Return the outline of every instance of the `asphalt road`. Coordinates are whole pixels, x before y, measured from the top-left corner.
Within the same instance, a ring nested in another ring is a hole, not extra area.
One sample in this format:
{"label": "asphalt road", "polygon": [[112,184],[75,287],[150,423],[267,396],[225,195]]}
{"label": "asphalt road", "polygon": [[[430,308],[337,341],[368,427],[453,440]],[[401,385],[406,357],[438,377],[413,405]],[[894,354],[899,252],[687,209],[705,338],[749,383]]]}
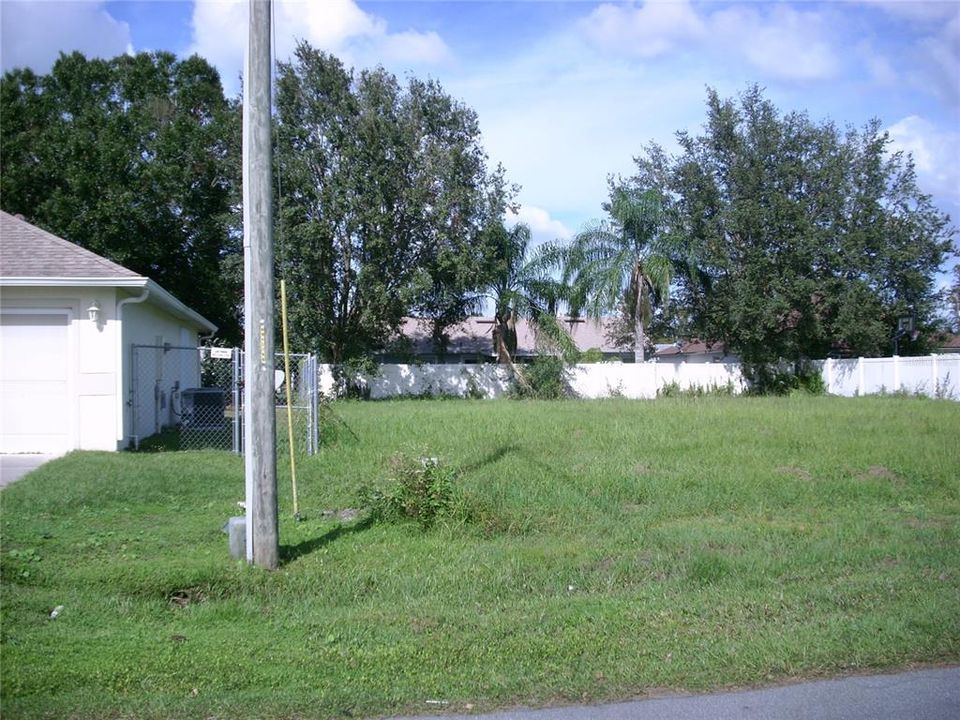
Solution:
{"label": "asphalt road", "polygon": [[572,720],[952,720],[960,720],[960,667],[921,670],[897,674],[853,677],[793,684],[764,689],[702,695],[670,696],[612,704],[541,709],[517,709],[481,715],[428,715],[393,720]]}

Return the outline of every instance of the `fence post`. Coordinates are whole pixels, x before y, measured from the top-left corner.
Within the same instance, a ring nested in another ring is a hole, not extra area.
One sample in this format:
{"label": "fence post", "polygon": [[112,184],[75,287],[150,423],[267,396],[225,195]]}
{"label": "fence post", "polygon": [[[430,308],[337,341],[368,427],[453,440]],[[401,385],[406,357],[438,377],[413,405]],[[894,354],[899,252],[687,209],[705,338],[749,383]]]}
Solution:
{"label": "fence post", "polygon": [[938,365],[938,358],[936,353],[931,353],[932,363],[932,370],[933,382],[931,391],[932,397],[937,397],[939,388]]}
{"label": "fence post", "polygon": [[825,358],[824,369],[826,377],[826,394],[832,394],[833,371],[832,358]]}
{"label": "fence post", "polygon": [[240,367],[241,357],[241,351],[237,348],[233,348],[231,353],[232,363],[232,399],[234,411],[233,426],[233,438],[232,442],[233,452],[240,455],[242,452],[241,442],[242,438],[241,425],[243,414],[241,403],[242,392],[240,380],[242,376],[242,371]]}
{"label": "fence post", "polygon": [[858,357],[858,395],[863,396],[865,393],[864,359],[863,357]]}
{"label": "fence post", "polygon": [[895,354],[892,359],[893,361],[894,386],[893,391],[897,393],[900,389],[900,377],[899,356]]}

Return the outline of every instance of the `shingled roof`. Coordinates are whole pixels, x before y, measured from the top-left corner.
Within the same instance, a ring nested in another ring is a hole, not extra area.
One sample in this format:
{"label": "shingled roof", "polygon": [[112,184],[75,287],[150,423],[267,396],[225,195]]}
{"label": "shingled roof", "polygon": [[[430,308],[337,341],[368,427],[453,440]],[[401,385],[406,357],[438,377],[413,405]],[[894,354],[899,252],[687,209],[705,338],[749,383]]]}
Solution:
{"label": "shingled roof", "polygon": [[29,223],[19,217],[0,211],[0,278],[57,278],[118,279],[141,278],[139,274]]}
{"label": "shingled roof", "polygon": [[[495,356],[492,337],[494,321],[493,317],[481,317],[473,316],[447,329],[448,338],[447,349],[448,354]],[[565,318],[564,324],[581,352],[595,347],[608,354],[626,354],[626,349],[614,345],[607,336],[611,320],[600,322],[591,319],[577,318]],[[400,335],[411,343],[411,352],[416,356],[432,355],[435,351],[428,322],[417,318],[406,317],[400,329]],[[525,319],[520,318],[516,323],[517,339],[516,356],[521,357],[539,355],[535,328]]]}

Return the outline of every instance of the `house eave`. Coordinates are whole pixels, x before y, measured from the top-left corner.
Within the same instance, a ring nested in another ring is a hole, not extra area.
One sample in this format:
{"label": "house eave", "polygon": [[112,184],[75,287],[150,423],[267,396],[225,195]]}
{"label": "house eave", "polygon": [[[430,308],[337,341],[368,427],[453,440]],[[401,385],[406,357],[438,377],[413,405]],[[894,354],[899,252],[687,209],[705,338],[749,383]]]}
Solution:
{"label": "house eave", "polygon": [[117,278],[69,277],[0,277],[0,286],[23,287],[139,287],[145,287],[152,282],[148,278],[140,276]]}
{"label": "house eave", "polygon": [[208,335],[217,332],[217,326],[184,304],[154,281],[142,276],[102,278],[78,277],[0,277],[0,287],[44,287],[137,288],[146,289],[149,294],[148,299],[163,307],[176,316],[191,323]]}

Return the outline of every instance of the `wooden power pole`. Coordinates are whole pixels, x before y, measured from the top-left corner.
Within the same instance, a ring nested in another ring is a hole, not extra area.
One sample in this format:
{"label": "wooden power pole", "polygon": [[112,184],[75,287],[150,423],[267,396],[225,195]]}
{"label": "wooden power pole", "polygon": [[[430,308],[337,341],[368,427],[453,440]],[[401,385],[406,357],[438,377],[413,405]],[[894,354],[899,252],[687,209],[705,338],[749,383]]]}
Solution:
{"label": "wooden power pole", "polygon": [[245,356],[244,371],[244,435],[247,514],[247,560],[264,569],[277,569],[279,558],[276,462],[276,430],[274,388],[274,306],[273,257],[271,98],[271,0],[249,0],[249,39],[243,103],[243,159]]}

